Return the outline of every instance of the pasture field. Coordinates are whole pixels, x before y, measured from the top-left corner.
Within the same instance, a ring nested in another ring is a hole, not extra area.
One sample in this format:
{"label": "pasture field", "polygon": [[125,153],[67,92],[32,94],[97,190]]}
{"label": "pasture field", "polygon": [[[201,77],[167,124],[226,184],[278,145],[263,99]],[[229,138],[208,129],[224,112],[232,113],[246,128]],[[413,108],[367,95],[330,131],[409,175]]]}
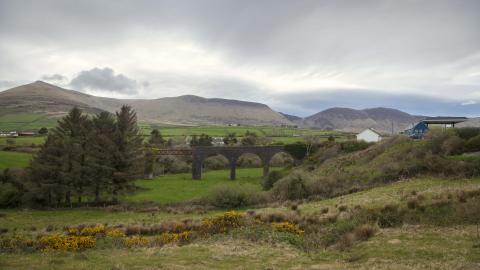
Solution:
{"label": "pasture field", "polygon": [[[355,242],[349,249],[321,248],[305,251],[298,247],[293,238],[270,238],[266,242],[258,232],[237,230],[204,238],[200,238],[183,245],[168,245],[161,247],[139,247],[135,248],[105,247],[101,246],[83,251],[71,252],[59,251],[0,253],[0,269],[187,269],[379,269],[391,269],[395,270],[414,269],[480,269],[480,241],[477,237],[477,229],[475,225],[462,224],[450,225],[405,224],[399,227],[387,228],[379,228],[376,234],[367,241]],[[129,211],[114,212],[99,208],[82,209],[34,210],[0,210],[0,228],[8,229],[9,233],[43,233],[48,226],[59,232],[63,231],[63,226],[91,223],[126,224],[153,224],[166,220],[199,219],[219,215],[219,210],[202,213],[170,213],[163,211],[148,213]],[[360,205],[369,209],[389,204],[406,204],[402,196],[414,192],[425,195],[427,201],[443,192],[455,192],[459,190],[480,188],[480,179],[466,180],[454,180],[430,178],[417,178],[327,200],[303,203],[299,205],[300,212],[310,214],[326,207],[330,209],[329,215],[337,210],[337,205],[345,205],[349,208]],[[260,213],[291,211],[286,205],[254,210]]]}
{"label": "pasture field", "polygon": [[0,151],[0,170],[2,170],[8,168],[21,168],[26,167],[31,159],[32,155],[31,154],[15,152]]}
{"label": "pasture field", "polygon": [[263,168],[237,168],[237,179],[233,181],[229,179],[230,170],[217,170],[207,171],[202,174],[203,180],[191,180],[191,173],[174,174],[161,176],[155,178],[151,180],[137,180],[136,185],[144,190],[128,196],[124,199],[129,202],[141,202],[150,201],[158,203],[175,203],[195,199],[207,194],[210,189],[214,186],[223,183],[229,184],[237,183],[244,184],[249,183],[257,186],[260,191],[261,187]]}
{"label": "pasture field", "polygon": [[20,113],[16,114],[8,114],[0,116],[0,131],[28,131],[37,130],[43,127],[47,127],[47,128],[56,126],[58,118],[53,118],[44,114],[24,113]]}
{"label": "pasture field", "polygon": [[9,138],[1,137],[0,140],[0,145],[6,145],[10,144],[6,141],[8,140],[13,142],[13,145],[20,146],[29,146],[33,144],[36,145],[40,145],[44,143],[46,138],[46,136],[34,136],[30,137],[26,136],[24,137]]}
{"label": "pasture field", "polygon": [[307,129],[283,127],[263,126],[208,126],[176,127],[168,126],[170,127],[140,125],[143,133],[147,135],[149,134],[153,128],[158,128],[164,136],[185,136],[200,135],[203,133],[212,136],[224,136],[230,133],[234,133],[238,136],[243,136],[247,131],[254,132],[259,136],[278,137],[290,137],[306,135],[326,135],[324,136],[339,134],[334,131],[326,131],[315,129]]}

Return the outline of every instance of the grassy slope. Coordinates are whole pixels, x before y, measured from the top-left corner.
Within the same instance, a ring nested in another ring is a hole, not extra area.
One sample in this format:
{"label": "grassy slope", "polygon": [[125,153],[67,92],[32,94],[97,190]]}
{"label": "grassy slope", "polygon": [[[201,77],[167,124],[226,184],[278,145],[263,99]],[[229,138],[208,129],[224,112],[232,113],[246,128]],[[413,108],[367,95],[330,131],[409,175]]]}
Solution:
{"label": "grassy slope", "polygon": [[22,168],[28,165],[29,162],[32,156],[31,154],[12,152],[0,151],[0,169],[11,168]]}
{"label": "grassy slope", "polygon": [[[130,202],[152,201],[162,203],[168,203],[185,201],[200,197],[206,194],[210,188],[221,183],[235,183],[229,180],[229,170],[216,170],[214,171],[209,171],[204,173],[201,181],[192,180],[190,173],[170,175],[161,176],[151,180],[141,180],[137,181],[137,185],[148,190],[139,192],[129,196],[125,199]],[[237,169],[237,179],[235,182],[256,184],[260,190],[262,174],[262,169],[258,168],[246,168],[244,169]]]}
{"label": "grassy slope", "polygon": [[[399,228],[382,229],[369,241],[357,243],[349,250],[343,252],[333,249],[323,249],[307,253],[286,244],[247,241],[227,235],[221,235],[205,240],[200,240],[186,246],[128,250],[122,249],[104,250],[100,249],[90,250],[80,253],[42,253],[0,254],[0,269],[110,269],[114,266],[118,269],[143,269],[147,268],[172,269],[246,269],[406,269],[478,269],[480,265],[480,248],[472,248],[475,242],[476,228],[472,226],[441,227],[405,225]],[[198,218],[200,215],[182,215],[178,216],[160,213],[153,217],[149,214],[127,212],[113,213],[96,210],[27,211],[2,210],[5,217],[1,218],[0,224],[9,228],[15,227],[24,228],[33,225],[40,229],[49,224],[59,225],[100,222],[116,223],[147,222],[151,219],[179,219],[187,217]],[[414,190],[426,194],[461,188],[480,188],[480,179],[458,181],[439,179],[415,179],[323,201],[303,204],[300,208],[303,212],[315,211],[326,206],[333,208],[337,204],[355,205],[359,204],[368,207],[375,207],[391,203],[405,203],[400,201],[403,194]],[[270,208],[263,211],[279,211],[285,208]]]}

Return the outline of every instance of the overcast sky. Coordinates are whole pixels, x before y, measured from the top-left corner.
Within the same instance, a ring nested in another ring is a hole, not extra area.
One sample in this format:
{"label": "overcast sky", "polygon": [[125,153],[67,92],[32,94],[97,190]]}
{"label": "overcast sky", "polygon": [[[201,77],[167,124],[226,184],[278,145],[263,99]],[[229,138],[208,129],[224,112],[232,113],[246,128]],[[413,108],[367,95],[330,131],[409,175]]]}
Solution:
{"label": "overcast sky", "polygon": [[480,1],[402,0],[362,0],[340,1],[263,0],[209,1],[204,0],[140,1],[105,0],[85,1],[46,1],[0,0],[0,91],[40,79],[66,88],[103,96],[126,98],[153,98],[191,94],[207,97],[231,98],[265,103],[280,111],[305,116],[333,106],[360,108],[386,106],[401,109],[413,114],[480,116]]}

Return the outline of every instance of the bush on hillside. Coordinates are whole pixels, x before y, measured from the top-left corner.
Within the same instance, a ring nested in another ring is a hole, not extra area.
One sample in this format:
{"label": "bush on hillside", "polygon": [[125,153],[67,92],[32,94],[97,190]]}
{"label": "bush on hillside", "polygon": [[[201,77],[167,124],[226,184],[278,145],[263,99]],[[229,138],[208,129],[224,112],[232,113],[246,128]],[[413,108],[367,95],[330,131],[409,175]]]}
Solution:
{"label": "bush on hillside", "polygon": [[468,152],[476,152],[480,151],[480,135],[477,135],[477,136],[470,138],[465,145],[465,150]]}
{"label": "bush on hillside", "polygon": [[270,162],[270,166],[290,166],[294,164],[294,159],[289,154],[281,152],[273,156]]}
{"label": "bush on hillside", "polygon": [[340,143],[341,151],[342,149],[345,153],[349,153],[358,151],[363,150],[369,147],[375,143],[369,143],[364,141],[360,141],[352,140],[351,141],[347,141],[343,142]]}
{"label": "bush on hillside", "polygon": [[18,206],[21,202],[21,201],[23,194],[19,189],[12,184],[10,183],[0,183],[0,208],[7,208],[14,207]]}
{"label": "bush on hillside", "polygon": [[448,155],[455,155],[463,153],[465,145],[465,141],[460,138],[461,137],[455,136],[451,136],[443,141],[441,146],[442,152],[443,154]]}
{"label": "bush on hillside", "polygon": [[276,182],[285,176],[285,172],[276,170],[275,171],[271,171],[267,177],[262,181],[262,186],[263,190],[270,190]]}
{"label": "bush on hillside", "polygon": [[305,198],[307,194],[305,183],[309,177],[304,173],[299,172],[295,172],[283,178],[274,184],[272,190],[274,197],[280,200],[295,200]]}
{"label": "bush on hillside", "polygon": [[464,140],[468,140],[476,136],[480,135],[480,128],[478,127],[465,127],[463,128],[456,128],[455,131],[458,136],[462,139]]}

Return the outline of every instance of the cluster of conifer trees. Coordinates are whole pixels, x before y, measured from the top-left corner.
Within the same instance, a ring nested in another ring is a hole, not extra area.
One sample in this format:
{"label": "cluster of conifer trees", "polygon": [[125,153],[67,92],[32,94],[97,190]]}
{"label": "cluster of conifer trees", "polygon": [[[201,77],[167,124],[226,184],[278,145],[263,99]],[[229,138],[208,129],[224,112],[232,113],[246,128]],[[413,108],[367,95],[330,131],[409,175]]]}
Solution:
{"label": "cluster of conifer trees", "polygon": [[138,127],[136,113],[131,107],[125,105],[115,114],[102,112],[92,117],[88,116],[76,107],[71,110],[68,115],[60,120],[57,127],[50,132],[44,145],[32,161],[28,169],[28,173],[30,180],[28,189],[35,191],[33,200],[40,204],[53,205],[71,204],[73,200],[80,204],[86,196],[98,202],[103,201],[117,201],[119,195],[133,188],[133,180],[143,176],[145,165],[143,146],[143,140]]}

